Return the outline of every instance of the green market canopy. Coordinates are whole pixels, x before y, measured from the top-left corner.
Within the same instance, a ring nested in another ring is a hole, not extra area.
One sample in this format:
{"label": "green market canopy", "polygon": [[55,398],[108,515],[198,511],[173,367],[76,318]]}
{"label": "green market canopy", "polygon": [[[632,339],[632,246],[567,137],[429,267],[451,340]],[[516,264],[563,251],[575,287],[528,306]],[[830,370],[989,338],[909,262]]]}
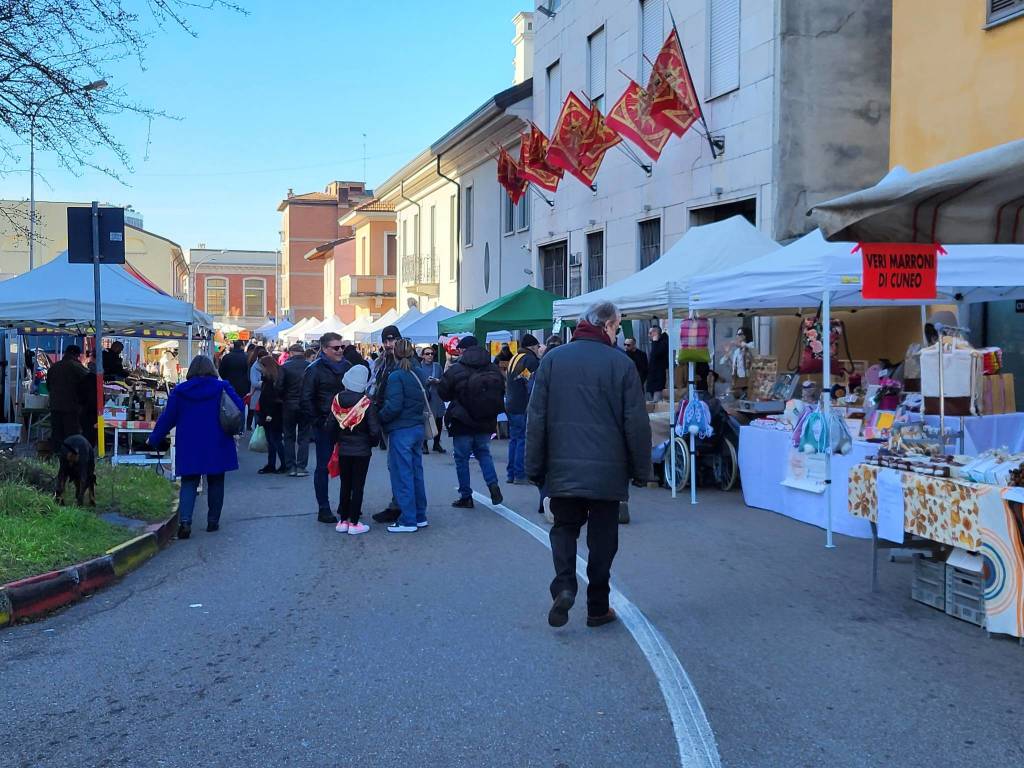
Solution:
{"label": "green market canopy", "polygon": [[534,330],[550,327],[552,323],[552,304],[558,297],[554,294],[528,285],[514,292],[499,298],[472,310],[454,316],[438,323],[439,333],[447,335],[462,333],[472,333],[478,336],[483,336],[489,332],[501,330]]}

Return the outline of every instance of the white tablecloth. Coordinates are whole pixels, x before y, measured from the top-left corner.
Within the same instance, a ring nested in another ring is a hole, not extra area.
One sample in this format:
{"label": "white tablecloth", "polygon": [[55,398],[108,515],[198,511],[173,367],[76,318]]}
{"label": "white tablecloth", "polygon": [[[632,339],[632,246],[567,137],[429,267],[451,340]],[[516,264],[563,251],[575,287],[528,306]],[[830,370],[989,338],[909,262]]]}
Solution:
{"label": "white tablecloth", "polygon": [[[749,506],[769,510],[825,529],[827,522],[827,493],[814,493],[780,485],[787,473],[791,434],[787,432],[744,425],[741,429],[739,452],[740,472],[745,503]],[[834,456],[832,460],[832,488],[831,499],[833,531],[858,538],[871,538],[870,521],[850,515],[848,508],[848,475],[851,468],[879,450],[877,445],[855,441],[850,454]]]}
{"label": "white tablecloth", "polygon": [[[986,450],[994,448],[1008,447],[1012,452],[1024,452],[1024,413],[1015,413],[965,417],[964,422],[965,440],[964,453],[968,455],[976,455]],[[951,431],[960,431],[960,418],[946,416],[947,429]],[[939,416],[925,416],[926,423],[936,427],[939,423]]]}

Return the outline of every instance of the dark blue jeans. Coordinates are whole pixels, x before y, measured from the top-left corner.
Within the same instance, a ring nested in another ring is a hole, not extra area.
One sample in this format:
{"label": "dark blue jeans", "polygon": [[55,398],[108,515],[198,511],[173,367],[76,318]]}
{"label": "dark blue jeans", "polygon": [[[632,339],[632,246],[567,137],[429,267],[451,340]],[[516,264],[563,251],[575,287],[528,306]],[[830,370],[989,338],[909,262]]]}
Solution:
{"label": "dark blue jeans", "polygon": [[314,437],[316,460],[316,465],[313,475],[314,490],[319,510],[324,512],[331,513],[328,491],[328,464],[334,449],[334,442],[330,434],[327,430],[317,427],[314,431]]}
{"label": "dark blue jeans", "polygon": [[526,423],[526,414],[508,414],[509,432],[508,460],[507,469],[507,479],[509,483],[525,478]]}
{"label": "dark blue jeans", "polygon": [[479,434],[475,435],[460,435],[452,438],[454,455],[459,485],[459,492],[460,498],[468,498],[472,496],[472,490],[469,464],[470,454],[474,455],[478,460],[485,482],[488,486],[497,484],[498,480],[490,450],[490,434]]}
{"label": "dark blue jeans", "polygon": [[388,466],[392,490],[401,512],[399,520],[400,525],[414,526],[419,522],[425,522],[427,505],[422,460],[422,444],[424,437],[424,430],[421,425],[407,428],[394,430],[388,434]]}
{"label": "dark blue jeans", "polygon": [[260,422],[264,429],[267,441],[268,449],[268,453],[267,466],[274,469],[281,468],[286,468],[286,456],[284,446],[283,424],[280,419],[267,422],[265,418],[261,418]]}
{"label": "dark blue jeans", "polygon": [[[191,527],[198,488],[201,475],[189,475],[181,477],[181,486],[179,496],[179,523]],[[225,477],[224,473],[207,475],[207,499],[208,507],[207,524],[219,524],[224,498],[224,489]]]}

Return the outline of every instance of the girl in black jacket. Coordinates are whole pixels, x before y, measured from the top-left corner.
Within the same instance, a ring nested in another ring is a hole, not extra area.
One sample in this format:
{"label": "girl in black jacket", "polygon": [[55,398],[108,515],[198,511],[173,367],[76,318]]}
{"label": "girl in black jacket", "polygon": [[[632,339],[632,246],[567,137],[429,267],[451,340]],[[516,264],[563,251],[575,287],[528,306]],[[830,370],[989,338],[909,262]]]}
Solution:
{"label": "girl in black jacket", "polygon": [[344,389],[335,398],[332,408],[332,413],[338,426],[336,441],[338,449],[341,487],[341,497],[338,512],[340,520],[336,526],[338,532],[356,535],[369,531],[369,526],[359,522],[365,483],[373,448],[380,442],[381,430],[376,405],[364,394],[369,381],[369,368],[358,364],[350,368],[343,377]]}
{"label": "girl in black jacket", "polygon": [[268,463],[257,472],[260,474],[282,474],[288,472],[283,441],[283,405],[281,397],[282,370],[273,355],[265,354],[258,362],[262,377],[257,415],[258,422],[264,429],[268,447]]}

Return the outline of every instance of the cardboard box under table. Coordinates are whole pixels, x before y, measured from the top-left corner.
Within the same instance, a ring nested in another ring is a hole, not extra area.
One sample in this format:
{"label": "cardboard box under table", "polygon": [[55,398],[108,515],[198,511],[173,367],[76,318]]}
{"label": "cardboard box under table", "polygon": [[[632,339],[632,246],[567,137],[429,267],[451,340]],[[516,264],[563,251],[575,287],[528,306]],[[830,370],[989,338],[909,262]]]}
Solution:
{"label": "cardboard box under table", "polygon": [[[849,514],[871,521],[878,530],[897,521],[901,513],[904,532],[932,541],[977,553],[983,560],[982,584],[987,628],[989,632],[1024,637],[1024,524],[1018,499],[1024,499],[1023,490],[924,475],[858,463],[849,472]],[[885,484],[896,483],[899,497],[878,490],[883,472]]]}

